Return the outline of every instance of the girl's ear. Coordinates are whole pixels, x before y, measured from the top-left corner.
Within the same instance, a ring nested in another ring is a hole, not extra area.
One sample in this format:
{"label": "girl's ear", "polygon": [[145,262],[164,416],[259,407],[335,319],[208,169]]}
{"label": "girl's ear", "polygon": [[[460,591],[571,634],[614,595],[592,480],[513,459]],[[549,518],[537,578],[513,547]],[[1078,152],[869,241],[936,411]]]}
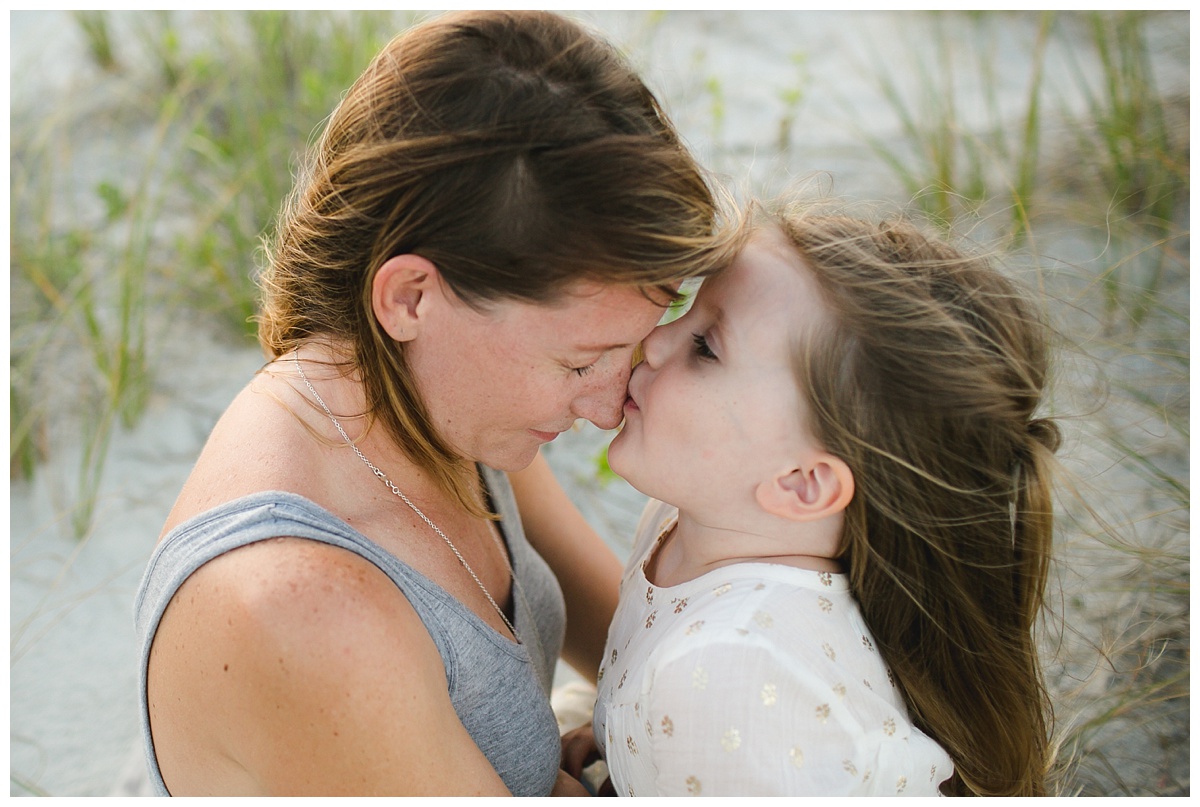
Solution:
{"label": "girl's ear", "polygon": [[794,521],[813,521],[842,512],[852,499],[855,487],[853,473],[845,462],[830,454],[822,452],[806,467],[793,467],[760,484],[755,491],[756,500],[769,513]]}
{"label": "girl's ear", "polygon": [[415,338],[423,325],[431,293],[440,291],[438,271],[435,265],[426,259],[412,253],[391,257],[378,270],[372,283],[372,305],[375,316],[391,338],[399,342],[409,341]]}

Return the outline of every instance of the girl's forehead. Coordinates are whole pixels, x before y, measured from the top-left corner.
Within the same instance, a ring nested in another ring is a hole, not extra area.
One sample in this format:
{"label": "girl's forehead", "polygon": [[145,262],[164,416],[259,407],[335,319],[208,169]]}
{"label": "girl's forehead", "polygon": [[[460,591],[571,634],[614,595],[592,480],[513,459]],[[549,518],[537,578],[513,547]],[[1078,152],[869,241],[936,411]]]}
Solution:
{"label": "girl's forehead", "polygon": [[[771,229],[755,232],[728,269],[705,283],[710,289],[710,294],[732,297],[742,295],[755,298],[760,305],[770,306],[772,302],[783,302],[790,298],[789,292],[806,286],[810,274],[796,250],[781,232]],[[785,300],[773,300],[772,295],[786,294]]]}
{"label": "girl's forehead", "polygon": [[794,344],[797,339],[802,341],[827,318],[817,279],[785,235],[775,230],[767,230],[753,235],[730,268],[706,283],[701,292],[703,307],[712,317],[724,319],[723,330],[740,331],[746,336],[753,334],[752,341],[761,348],[767,347],[766,342],[783,342]]}

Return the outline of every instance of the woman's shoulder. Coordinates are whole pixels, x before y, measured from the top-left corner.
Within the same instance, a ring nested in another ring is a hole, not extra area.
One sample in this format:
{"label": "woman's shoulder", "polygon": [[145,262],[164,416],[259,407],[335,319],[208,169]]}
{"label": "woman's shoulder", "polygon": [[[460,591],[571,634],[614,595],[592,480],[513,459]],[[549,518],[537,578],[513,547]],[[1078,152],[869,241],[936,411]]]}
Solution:
{"label": "woman's shoulder", "polygon": [[[178,647],[193,662],[205,666],[209,659],[221,659],[240,675],[227,678],[250,689],[286,686],[285,678],[298,675],[333,680],[354,675],[354,668],[402,661],[393,674],[403,677],[406,671],[421,671],[436,678],[445,674],[440,656],[419,615],[386,574],[366,558],[338,546],[301,538],[277,537],[251,543],[213,558],[190,575],[175,595],[160,624],[155,638],[156,654],[161,657],[163,648]],[[175,643],[172,637],[188,639]]]}
{"label": "woman's shoulder", "polygon": [[[429,698],[446,689],[445,673],[438,650],[413,608],[383,573],[364,558],[335,546],[296,538],[272,538],[238,548],[209,561],[186,580],[164,615],[155,638],[148,680],[152,715],[162,715],[154,733],[167,781],[208,786],[182,778],[202,773],[192,761],[165,758],[172,748],[192,748],[254,770],[266,792],[279,792],[318,770],[297,771],[295,762],[278,759],[274,749],[282,735],[336,749],[377,733],[372,715],[387,713],[401,721],[409,714],[396,693]],[[170,692],[170,699],[155,698],[156,693]]]}
{"label": "woman's shoulder", "polygon": [[176,501],[162,531],[164,535],[183,522],[227,502],[265,490],[282,490],[304,495],[321,488],[323,464],[320,459],[320,445],[286,403],[288,387],[269,375],[259,374],[236,396],[216,423]]}
{"label": "woman's shoulder", "polygon": [[192,611],[202,622],[217,623],[222,615],[236,627],[225,640],[245,642],[248,651],[259,654],[264,647],[305,648],[307,654],[320,645],[346,645],[374,630],[383,629],[394,638],[406,639],[409,633],[429,639],[422,621],[388,575],[368,558],[340,546],[304,538],[282,536],[255,541],[215,557],[196,570],[180,588],[170,610]]}

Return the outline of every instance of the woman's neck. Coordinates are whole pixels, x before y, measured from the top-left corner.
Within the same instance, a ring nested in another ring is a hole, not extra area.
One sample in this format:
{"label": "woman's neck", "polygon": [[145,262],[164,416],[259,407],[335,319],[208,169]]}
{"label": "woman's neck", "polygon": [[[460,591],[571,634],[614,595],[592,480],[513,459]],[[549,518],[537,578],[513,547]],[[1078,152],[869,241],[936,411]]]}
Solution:
{"label": "woman's neck", "polygon": [[[444,489],[426,470],[412,460],[373,414],[367,411],[366,394],[360,375],[350,364],[348,347],[332,343],[315,342],[302,346],[297,352],[284,354],[269,364],[256,390],[271,395],[305,426],[316,442],[340,455],[347,449],[345,439],[333,424],[333,420],[314,396],[314,389],[355,446],[392,481],[400,485],[408,496],[428,503],[446,498]],[[477,475],[475,464],[464,459],[459,470],[466,479]],[[330,467],[342,468],[340,460]]]}
{"label": "woman's neck", "polygon": [[842,567],[834,558],[840,537],[841,518],[805,523],[783,523],[756,530],[734,529],[712,524],[682,510],[674,527],[663,539],[652,555],[646,568],[647,578],[657,586],[668,587],[684,583],[716,569],[740,563],[769,563],[816,571],[839,573]]}

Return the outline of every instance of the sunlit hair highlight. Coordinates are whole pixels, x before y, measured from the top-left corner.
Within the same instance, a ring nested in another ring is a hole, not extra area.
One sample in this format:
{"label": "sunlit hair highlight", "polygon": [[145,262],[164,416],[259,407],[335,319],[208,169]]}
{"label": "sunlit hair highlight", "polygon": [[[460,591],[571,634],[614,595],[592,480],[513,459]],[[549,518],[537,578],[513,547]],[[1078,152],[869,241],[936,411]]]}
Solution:
{"label": "sunlit hair highlight", "polygon": [[957,771],[946,789],[956,795],[1042,795],[1050,761],[1048,734],[1051,712],[1033,633],[1045,593],[1052,542],[1050,470],[1060,437],[1055,423],[1038,415],[1048,377],[1049,333],[1038,307],[1020,286],[985,259],[966,254],[901,219],[875,223],[780,204],[757,217],[761,225],[781,229],[816,278],[827,320],[796,358],[797,378],[811,405],[811,429],[827,450],[844,460],[854,473],[856,492],[845,513],[841,555],[865,619],[910,708],[915,724],[949,751]]}

